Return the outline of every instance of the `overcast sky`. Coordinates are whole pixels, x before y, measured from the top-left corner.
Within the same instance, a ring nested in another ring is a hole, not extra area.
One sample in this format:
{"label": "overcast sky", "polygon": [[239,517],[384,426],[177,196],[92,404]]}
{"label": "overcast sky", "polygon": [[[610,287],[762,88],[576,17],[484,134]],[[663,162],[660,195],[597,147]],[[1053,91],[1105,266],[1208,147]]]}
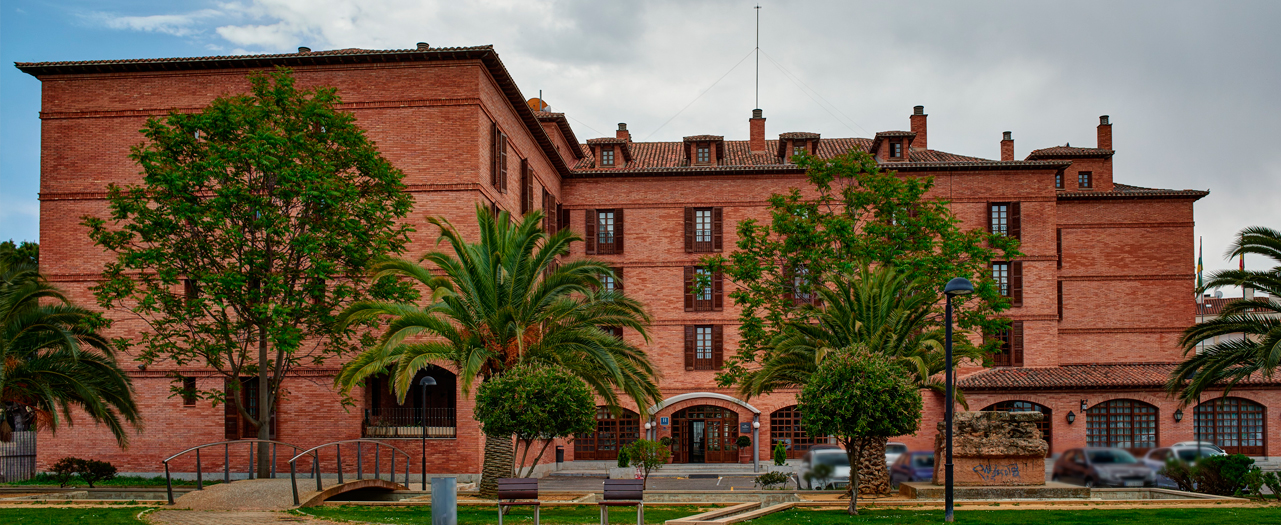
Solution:
{"label": "overcast sky", "polygon": [[[1250,225],[1281,226],[1281,2],[1165,2],[786,2],[760,1],[760,99],[770,136],[787,131],[815,131],[827,136],[870,136],[880,130],[907,129],[912,105],[924,105],[929,116],[931,149],[997,159],[1002,131],[1013,130],[1018,159],[1036,148],[1059,145],[1093,146],[1098,115],[1109,114],[1114,125],[1115,180],[1144,187],[1212,190],[1196,207],[1197,236],[1205,236],[1206,270],[1236,267],[1222,256],[1235,231]],[[542,92],[553,110],[565,112],[580,140],[612,134],[618,122],[627,122],[635,140],[674,140],[693,134],[723,134],[729,139],[746,139],[754,95],[755,1],[640,2],[497,0],[479,2],[392,0],[135,1],[5,0],[0,10],[0,239],[38,240],[39,82],[9,65],[15,62],[267,53],[344,48],[411,48],[421,40],[435,47],[493,44],[527,98]],[[1265,262],[1247,258],[1247,265],[1259,269]]]}

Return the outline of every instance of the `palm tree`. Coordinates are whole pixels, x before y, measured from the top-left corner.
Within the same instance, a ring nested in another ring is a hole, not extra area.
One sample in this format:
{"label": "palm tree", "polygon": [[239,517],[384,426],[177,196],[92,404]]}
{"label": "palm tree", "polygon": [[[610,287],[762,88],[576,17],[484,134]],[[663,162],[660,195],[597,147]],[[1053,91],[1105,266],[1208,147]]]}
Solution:
{"label": "palm tree", "polygon": [[[1264,227],[1249,227],[1240,232],[1226,255],[1229,259],[1247,254],[1258,254],[1269,258],[1277,264],[1270,269],[1260,271],[1230,270],[1213,273],[1198,293],[1215,287],[1228,286],[1248,287],[1272,297],[1233,301],[1225,305],[1217,318],[1196,324],[1186,329],[1179,342],[1188,358],[1176,367],[1166,385],[1169,392],[1178,397],[1183,405],[1194,403],[1204,391],[1221,386],[1225,393],[1241,381],[1254,376],[1271,379],[1281,364],[1281,305],[1274,299],[1281,296],[1281,231]],[[1198,348],[1203,341],[1231,334],[1244,334],[1240,337]]]}
{"label": "palm tree", "polygon": [[[771,343],[769,353],[762,361],[762,367],[748,374],[739,386],[739,393],[746,398],[771,392],[781,388],[798,387],[805,384],[827,356],[853,348],[889,357],[899,363],[918,387],[943,392],[945,385],[942,375],[945,366],[944,331],[938,322],[935,309],[939,295],[925,279],[910,277],[887,264],[872,269],[864,264],[858,276],[845,276],[835,279],[831,287],[817,287],[816,294],[821,300],[822,307],[812,320],[791,322]],[[883,461],[871,459],[883,457],[887,438],[869,438],[860,443],[862,462],[859,477],[870,481],[862,486],[870,492],[888,491],[888,474]],[[966,358],[982,361],[984,356],[980,348],[962,344],[954,348],[957,361]],[[964,398],[958,394],[958,399],[964,406]]]}
{"label": "palm tree", "polygon": [[63,292],[42,279],[33,264],[13,258],[6,252],[0,261],[0,407],[0,434],[7,434],[10,418],[33,413],[54,432],[63,421],[72,425],[72,410],[79,408],[95,422],[106,425],[122,448],[128,445],[127,424],[141,429],[141,419],[133,397],[132,383],[116,363],[113,346],[97,329],[105,324],[99,314],[72,304]]}
{"label": "palm tree", "polygon": [[[391,368],[392,386],[402,402],[416,373],[434,363],[450,363],[457,371],[465,394],[477,379],[483,381],[523,362],[559,366],[585,381],[610,406],[618,407],[620,391],[644,407],[661,399],[656,382],[658,372],[644,352],[601,327],[625,327],[636,331],[648,342],[647,328],[650,319],[640,303],[616,291],[601,289],[601,277],[611,273],[610,267],[593,260],[577,260],[559,264],[555,258],[569,254],[569,244],[582,239],[568,230],[548,235],[541,230],[541,212],[532,212],[513,225],[506,211],[494,218],[483,206],[476,209],[481,241],[469,244],[447,220],[429,217],[429,222],[441,229],[440,241],[450,244],[453,254],[435,250],[421,257],[429,266],[401,259],[386,259],[374,267],[375,278],[394,276],[410,278],[432,294],[425,305],[384,302],[363,302],[352,305],[338,319],[342,325],[379,318],[389,319],[389,325],[376,344],[345,365],[335,380],[344,391]],[[497,478],[510,476],[513,454],[511,436],[491,436],[486,439],[481,494],[495,494]],[[436,276],[431,268],[437,268],[444,276]]]}

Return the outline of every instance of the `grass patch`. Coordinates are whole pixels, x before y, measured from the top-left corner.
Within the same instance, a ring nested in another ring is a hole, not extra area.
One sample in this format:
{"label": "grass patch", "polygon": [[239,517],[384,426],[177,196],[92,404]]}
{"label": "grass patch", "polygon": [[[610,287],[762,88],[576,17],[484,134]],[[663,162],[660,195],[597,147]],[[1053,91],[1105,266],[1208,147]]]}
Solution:
{"label": "grass patch", "polygon": [[[395,507],[341,506],[320,506],[293,511],[323,519],[391,524],[430,524],[432,520],[430,506]],[[546,507],[541,509],[540,522],[549,525],[577,525],[599,523],[599,507],[595,505],[581,505],[570,507]],[[646,506],[645,511],[645,523],[663,523],[668,520],[684,517],[720,507],[666,506]],[[497,510],[493,507],[479,507],[459,506],[458,511],[458,525],[490,525],[497,523]],[[636,523],[635,507],[615,507],[610,509],[610,524],[629,525]],[[504,524],[533,524],[533,509],[526,507],[517,507],[504,517]]]}
{"label": "grass patch", "polygon": [[[960,509],[955,512],[955,523],[962,524],[1081,524],[1158,523],[1162,525],[1201,525],[1209,523],[1216,525],[1253,525],[1267,523],[1281,523],[1281,509],[1274,508],[1223,508],[1113,509],[1057,510],[972,510]],[[922,511],[865,509],[857,516],[848,516],[845,511],[793,509],[769,515],[746,523],[757,525],[805,524],[810,525],[874,523],[878,524],[925,525],[936,525],[943,522],[943,510]]]}
{"label": "grass patch", "polygon": [[[166,487],[166,479],[162,476],[149,477],[135,476],[119,476],[109,480],[95,482],[95,488],[110,487]],[[50,486],[57,487],[59,483],[56,477],[48,473],[40,473],[27,480],[14,482],[0,483],[0,486]],[[88,484],[78,475],[73,475],[66,487],[87,488]],[[172,480],[174,486],[196,486],[195,480],[181,480],[176,478]],[[221,473],[216,480],[205,479],[203,484],[208,485],[221,483]]]}
{"label": "grass patch", "polygon": [[86,507],[84,508],[8,508],[0,509],[0,523],[12,525],[51,525],[74,524],[114,525],[135,525],[145,523],[135,517],[148,507],[113,508],[105,507]]}

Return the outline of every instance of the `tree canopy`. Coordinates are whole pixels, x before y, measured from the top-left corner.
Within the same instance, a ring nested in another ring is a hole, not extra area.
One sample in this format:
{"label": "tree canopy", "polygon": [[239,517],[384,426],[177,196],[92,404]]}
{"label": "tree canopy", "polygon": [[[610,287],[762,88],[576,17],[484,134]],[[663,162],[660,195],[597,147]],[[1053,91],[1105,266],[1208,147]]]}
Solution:
{"label": "tree canopy", "polygon": [[[514,435],[518,443],[524,444],[524,453],[516,470],[516,477],[529,477],[553,440],[596,431],[596,407],[592,393],[580,379],[557,367],[520,365],[482,383],[476,394],[475,419],[480,422],[486,435],[497,437]],[[527,471],[523,470],[534,442],[540,440],[544,442]]]}

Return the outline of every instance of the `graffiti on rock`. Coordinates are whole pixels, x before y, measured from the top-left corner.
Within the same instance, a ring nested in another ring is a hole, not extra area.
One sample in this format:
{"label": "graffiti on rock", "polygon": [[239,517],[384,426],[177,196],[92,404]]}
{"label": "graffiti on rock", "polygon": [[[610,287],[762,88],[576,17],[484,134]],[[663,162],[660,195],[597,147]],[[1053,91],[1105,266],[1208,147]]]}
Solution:
{"label": "graffiti on rock", "polygon": [[998,464],[994,464],[990,461],[983,464],[973,466],[973,471],[985,482],[994,484],[1015,482],[1021,479],[1020,469],[1018,463]]}

